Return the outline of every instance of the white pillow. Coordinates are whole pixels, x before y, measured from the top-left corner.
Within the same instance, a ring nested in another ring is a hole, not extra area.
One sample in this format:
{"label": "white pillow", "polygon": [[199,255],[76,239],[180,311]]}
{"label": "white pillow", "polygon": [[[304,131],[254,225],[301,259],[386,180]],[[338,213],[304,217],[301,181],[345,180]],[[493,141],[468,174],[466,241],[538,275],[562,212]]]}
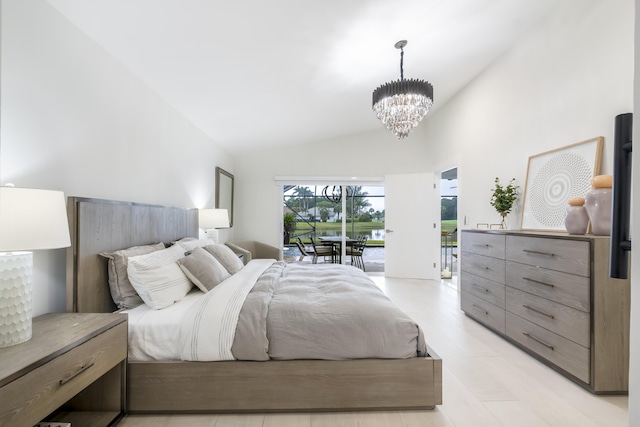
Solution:
{"label": "white pillow", "polygon": [[229,273],[223,265],[211,254],[203,248],[196,248],[187,256],[177,261],[178,265],[189,279],[203,292],[207,292],[212,289],[223,281],[230,277]]}
{"label": "white pillow", "polygon": [[199,247],[205,247],[206,245],[210,245],[217,244],[213,240],[208,238],[206,239],[197,239],[185,238],[175,242],[175,245],[178,245],[184,249],[184,252],[189,252]]}
{"label": "white pillow", "polygon": [[241,270],[244,266],[243,262],[233,250],[227,246],[223,244],[215,244],[211,245],[207,245],[204,249],[210,253],[226,268],[228,272],[232,275],[236,273]]}
{"label": "white pillow", "polygon": [[174,245],[169,248],[138,256],[130,257],[128,261],[127,273],[131,283],[144,302],[153,309],[161,309],[167,307],[180,300],[189,292],[193,285],[191,281],[187,278],[176,262],[180,258],[184,257],[184,248],[178,245]]}
{"label": "white pillow", "polygon": [[152,245],[138,246],[109,253],[100,253],[100,255],[108,259],[108,273],[110,290],[112,297],[118,308],[134,308],[144,303],[133,287],[127,275],[128,258],[146,254],[166,248],[163,243],[159,243]]}

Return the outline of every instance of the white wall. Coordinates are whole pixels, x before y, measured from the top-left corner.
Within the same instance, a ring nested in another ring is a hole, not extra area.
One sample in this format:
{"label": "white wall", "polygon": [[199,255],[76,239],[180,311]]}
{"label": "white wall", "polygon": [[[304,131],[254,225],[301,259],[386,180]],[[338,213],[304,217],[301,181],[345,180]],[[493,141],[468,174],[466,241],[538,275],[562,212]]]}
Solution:
{"label": "white wall", "polygon": [[[2,0],[2,55],[0,161],[0,184],[11,182],[17,186],[61,190],[70,195],[190,207],[213,207],[215,190],[215,165],[233,173],[233,159],[202,132],[177,112],[160,97],[43,0]],[[34,255],[34,314],[65,310],[65,250],[37,251]],[[228,231],[220,234],[223,241]]]}
{"label": "white wall", "polygon": [[[505,183],[514,177],[524,190],[529,156],[599,136],[606,137],[601,172],[611,173],[614,117],[618,114],[632,111],[633,53],[633,2],[629,0],[604,1],[592,2],[592,7],[585,7],[584,2],[572,1],[562,4],[557,14],[488,69],[430,120],[426,137],[438,162],[458,162],[459,194],[458,212],[462,220],[466,214],[470,227],[483,222],[498,223],[501,219],[489,203],[494,180],[497,176]],[[519,206],[509,218],[510,228],[519,228],[521,211]]]}
{"label": "white wall", "polygon": [[428,152],[428,143],[419,129],[407,139],[400,141],[380,124],[381,130],[298,146],[281,148],[243,154],[236,162],[236,212],[242,225],[235,232],[235,237],[241,239],[255,239],[277,245],[282,245],[282,231],[277,227],[282,221],[281,216],[282,198],[281,189],[274,182],[274,176],[297,176],[382,177],[387,174],[429,172],[432,165]]}

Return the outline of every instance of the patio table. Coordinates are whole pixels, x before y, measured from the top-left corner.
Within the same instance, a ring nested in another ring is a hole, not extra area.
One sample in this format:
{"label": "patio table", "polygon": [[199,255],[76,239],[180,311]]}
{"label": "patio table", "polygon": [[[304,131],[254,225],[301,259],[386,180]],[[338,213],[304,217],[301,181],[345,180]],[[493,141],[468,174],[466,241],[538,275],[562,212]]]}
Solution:
{"label": "patio table", "polygon": [[[338,263],[342,265],[342,253],[341,249],[342,245],[342,236],[325,236],[323,237],[319,237],[319,240],[324,243],[330,243],[337,247],[338,255]],[[355,241],[348,237],[345,237],[345,242],[347,246],[349,246]]]}

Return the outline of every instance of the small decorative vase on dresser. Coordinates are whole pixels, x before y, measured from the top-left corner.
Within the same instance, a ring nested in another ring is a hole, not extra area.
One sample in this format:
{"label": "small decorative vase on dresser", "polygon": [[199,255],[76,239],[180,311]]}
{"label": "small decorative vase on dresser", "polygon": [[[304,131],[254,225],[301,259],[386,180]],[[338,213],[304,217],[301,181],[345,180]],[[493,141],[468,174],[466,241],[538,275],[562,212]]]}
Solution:
{"label": "small decorative vase on dresser", "polygon": [[612,193],[612,175],[599,175],[592,178],[592,185],[593,189],[586,194],[585,199],[585,206],[591,222],[592,234],[600,236],[610,236]]}
{"label": "small decorative vase on dresser", "polygon": [[630,280],[609,279],[609,238],[601,236],[580,236],[557,233],[494,230],[461,230],[460,274],[461,306],[466,315],[481,323],[515,345],[593,393],[627,393],[629,368]]}
{"label": "small decorative vase on dresser", "polygon": [[583,197],[573,197],[568,200],[569,205],[565,220],[565,227],[568,233],[574,235],[584,235],[588,229],[589,219],[586,209],[584,206],[585,200]]}

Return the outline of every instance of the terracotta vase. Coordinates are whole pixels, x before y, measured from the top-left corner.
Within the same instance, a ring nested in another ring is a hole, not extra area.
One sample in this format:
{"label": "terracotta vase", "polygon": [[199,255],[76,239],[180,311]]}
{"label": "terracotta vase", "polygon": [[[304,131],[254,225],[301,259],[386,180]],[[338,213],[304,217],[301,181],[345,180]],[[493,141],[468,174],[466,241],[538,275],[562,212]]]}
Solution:
{"label": "terracotta vase", "polygon": [[592,190],[587,193],[585,197],[585,205],[591,224],[591,231],[593,235],[609,236],[610,234],[612,195],[612,175],[600,175],[592,178]]}
{"label": "terracotta vase", "polygon": [[584,204],[586,200],[582,197],[573,197],[568,200],[569,205],[565,219],[565,227],[568,233],[574,235],[584,235],[587,230],[589,222],[589,218]]}

